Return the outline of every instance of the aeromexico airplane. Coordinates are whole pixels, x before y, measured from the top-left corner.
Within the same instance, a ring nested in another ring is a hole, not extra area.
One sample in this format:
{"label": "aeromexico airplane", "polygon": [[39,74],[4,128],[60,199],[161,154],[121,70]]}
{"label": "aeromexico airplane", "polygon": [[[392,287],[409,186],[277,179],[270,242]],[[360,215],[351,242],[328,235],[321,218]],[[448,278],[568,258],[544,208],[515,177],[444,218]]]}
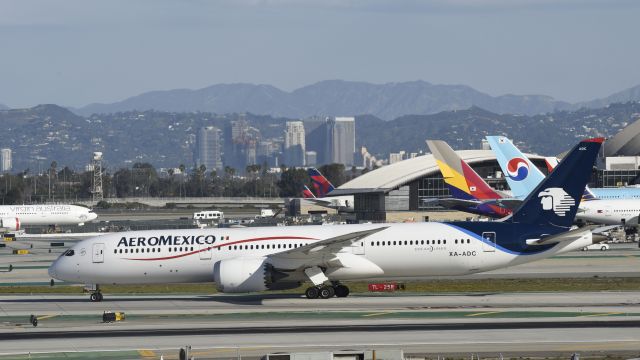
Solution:
{"label": "aeromexico airplane", "polygon": [[[576,218],[605,225],[639,225],[640,199],[633,198],[634,188],[607,189],[586,187]],[[496,155],[497,160],[505,175],[514,197],[523,198],[529,194],[545,177],[542,173],[508,138],[501,136],[486,136],[489,144]],[[602,198],[603,194],[607,198]]]}
{"label": "aeromexico airplane", "polygon": [[510,217],[500,222],[483,222],[403,223],[222,229],[165,230],[140,231],[106,235],[81,241],[62,254],[49,268],[49,274],[55,279],[92,285],[91,301],[102,300],[98,284],[126,284],[204,282],[214,282],[220,291],[233,293],[295,288],[306,280],[314,284],[304,292],[308,298],[346,297],[350,289],[342,282],[352,280],[411,280],[437,275],[466,275],[531,262],[580,248],[605,239],[586,228],[570,230],[577,207],[603,139],[589,139],[577,144],[557,168],[533,191]]}
{"label": "aeromexico airplane", "polygon": [[50,205],[45,204],[41,205],[0,205],[0,227],[7,230],[12,231],[20,230],[21,226],[28,225],[82,225],[86,222],[96,219],[97,215],[90,209],[81,206],[60,204],[54,204]]}

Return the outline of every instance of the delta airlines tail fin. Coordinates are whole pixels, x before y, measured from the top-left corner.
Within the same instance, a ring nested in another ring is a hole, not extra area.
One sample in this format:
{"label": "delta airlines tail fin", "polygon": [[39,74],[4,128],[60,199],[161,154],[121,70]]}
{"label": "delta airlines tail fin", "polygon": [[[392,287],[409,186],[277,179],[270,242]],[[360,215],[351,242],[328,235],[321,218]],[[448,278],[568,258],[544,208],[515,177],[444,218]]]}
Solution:
{"label": "delta airlines tail fin", "polygon": [[498,162],[503,171],[514,198],[522,199],[526,198],[529,194],[545,177],[543,173],[523,154],[516,148],[510,140],[503,136],[487,136],[488,143],[495,154]]}
{"label": "delta airlines tail fin", "polygon": [[309,189],[305,184],[302,192],[303,198],[308,199],[315,199],[316,197],[310,189]]}
{"label": "delta airlines tail fin", "polygon": [[604,138],[586,139],[576,145],[564,158],[560,163],[527,197],[522,204],[513,214],[511,221],[515,223],[519,223],[557,226],[569,229],[573,223],[581,197],[590,178],[593,165]]}
{"label": "delta airlines tail fin", "polygon": [[458,156],[455,152],[446,142],[437,140],[427,140],[427,145],[435,158],[445,181],[448,186],[453,197],[461,199],[472,199],[476,200],[499,199],[503,197],[491,188],[467,163]]}
{"label": "delta airlines tail fin", "polygon": [[320,173],[317,169],[312,167],[308,169],[308,173],[312,181],[314,189],[316,190],[316,194],[318,198],[322,198],[326,197],[329,193],[335,189],[329,180]]}

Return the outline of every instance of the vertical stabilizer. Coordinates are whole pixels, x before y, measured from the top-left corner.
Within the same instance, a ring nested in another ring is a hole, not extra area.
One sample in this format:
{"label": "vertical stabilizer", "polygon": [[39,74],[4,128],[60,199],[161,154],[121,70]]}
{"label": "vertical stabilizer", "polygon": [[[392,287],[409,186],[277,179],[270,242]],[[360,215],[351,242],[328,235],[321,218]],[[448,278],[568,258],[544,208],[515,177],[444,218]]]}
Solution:
{"label": "vertical stabilizer", "polygon": [[604,138],[595,138],[582,141],[571,150],[549,176],[544,179],[527,197],[522,204],[514,213],[511,219],[514,223],[520,223],[558,226],[559,227],[570,228],[576,215],[579,203],[592,172],[592,168]]}

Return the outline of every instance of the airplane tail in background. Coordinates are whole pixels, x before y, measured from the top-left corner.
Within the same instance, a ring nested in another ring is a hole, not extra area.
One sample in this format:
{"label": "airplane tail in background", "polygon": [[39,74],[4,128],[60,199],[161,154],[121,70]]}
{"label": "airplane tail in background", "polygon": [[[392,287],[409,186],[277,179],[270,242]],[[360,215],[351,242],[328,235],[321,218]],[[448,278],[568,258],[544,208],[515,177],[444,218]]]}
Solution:
{"label": "airplane tail in background", "polygon": [[498,162],[503,171],[514,198],[519,199],[525,199],[529,194],[545,177],[543,173],[523,154],[516,148],[510,140],[502,136],[487,136],[486,138],[496,156]]}
{"label": "airplane tail in background", "polygon": [[572,226],[578,207],[581,198],[592,173],[592,169],[604,138],[586,139],[576,145],[564,158],[560,163],[527,197],[522,204],[513,214],[511,221],[517,223],[558,226],[568,229]]}
{"label": "airplane tail in background", "polygon": [[[514,197],[518,199],[523,199],[527,197],[533,189],[541,183],[545,177],[543,173],[507,138],[502,136],[486,136],[488,142],[496,156],[498,162],[503,172]],[[551,157],[546,157],[545,162],[550,174],[558,164],[557,158]],[[597,199],[593,192],[586,186],[581,200],[593,200]]]}
{"label": "airplane tail in background", "polygon": [[468,200],[470,199],[475,200],[500,199],[503,197],[492,189],[467,163],[458,156],[455,152],[446,142],[437,140],[427,140],[427,145],[434,156],[442,174],[445,182],[448,186],[453,197]]}
{"label": "airplane tail in background", "polygon": [[330,192],[334,190],[334,187],[329,180],[325,177],[315,168],[309,168],[308,173],[312,181],[314,189],[316,190],[317,197],[322,198],[327,196]]}
{"label": "airplane tail in background", "polygon": [[311,191],[305,184],[302,192],[303,198],[307,199],[312,198],[316,198],[312,191]]}

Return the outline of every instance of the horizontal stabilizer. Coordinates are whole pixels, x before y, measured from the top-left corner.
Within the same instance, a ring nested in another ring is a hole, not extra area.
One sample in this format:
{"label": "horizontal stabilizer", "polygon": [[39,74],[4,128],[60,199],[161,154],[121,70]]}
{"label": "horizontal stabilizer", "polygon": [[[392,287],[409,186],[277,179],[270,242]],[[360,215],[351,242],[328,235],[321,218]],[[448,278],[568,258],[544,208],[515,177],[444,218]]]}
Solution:
{"label": "horizontal stabilizer", "polygon": [[579,228],[565,232],[553,235],[545,236],[539,239],[527,239],[527,245],[543,245],[554,244],[564,242],[569,242],[577,240],[586,236],[592,236],[591,232],[596,226],[587,226],[585,227]]}

